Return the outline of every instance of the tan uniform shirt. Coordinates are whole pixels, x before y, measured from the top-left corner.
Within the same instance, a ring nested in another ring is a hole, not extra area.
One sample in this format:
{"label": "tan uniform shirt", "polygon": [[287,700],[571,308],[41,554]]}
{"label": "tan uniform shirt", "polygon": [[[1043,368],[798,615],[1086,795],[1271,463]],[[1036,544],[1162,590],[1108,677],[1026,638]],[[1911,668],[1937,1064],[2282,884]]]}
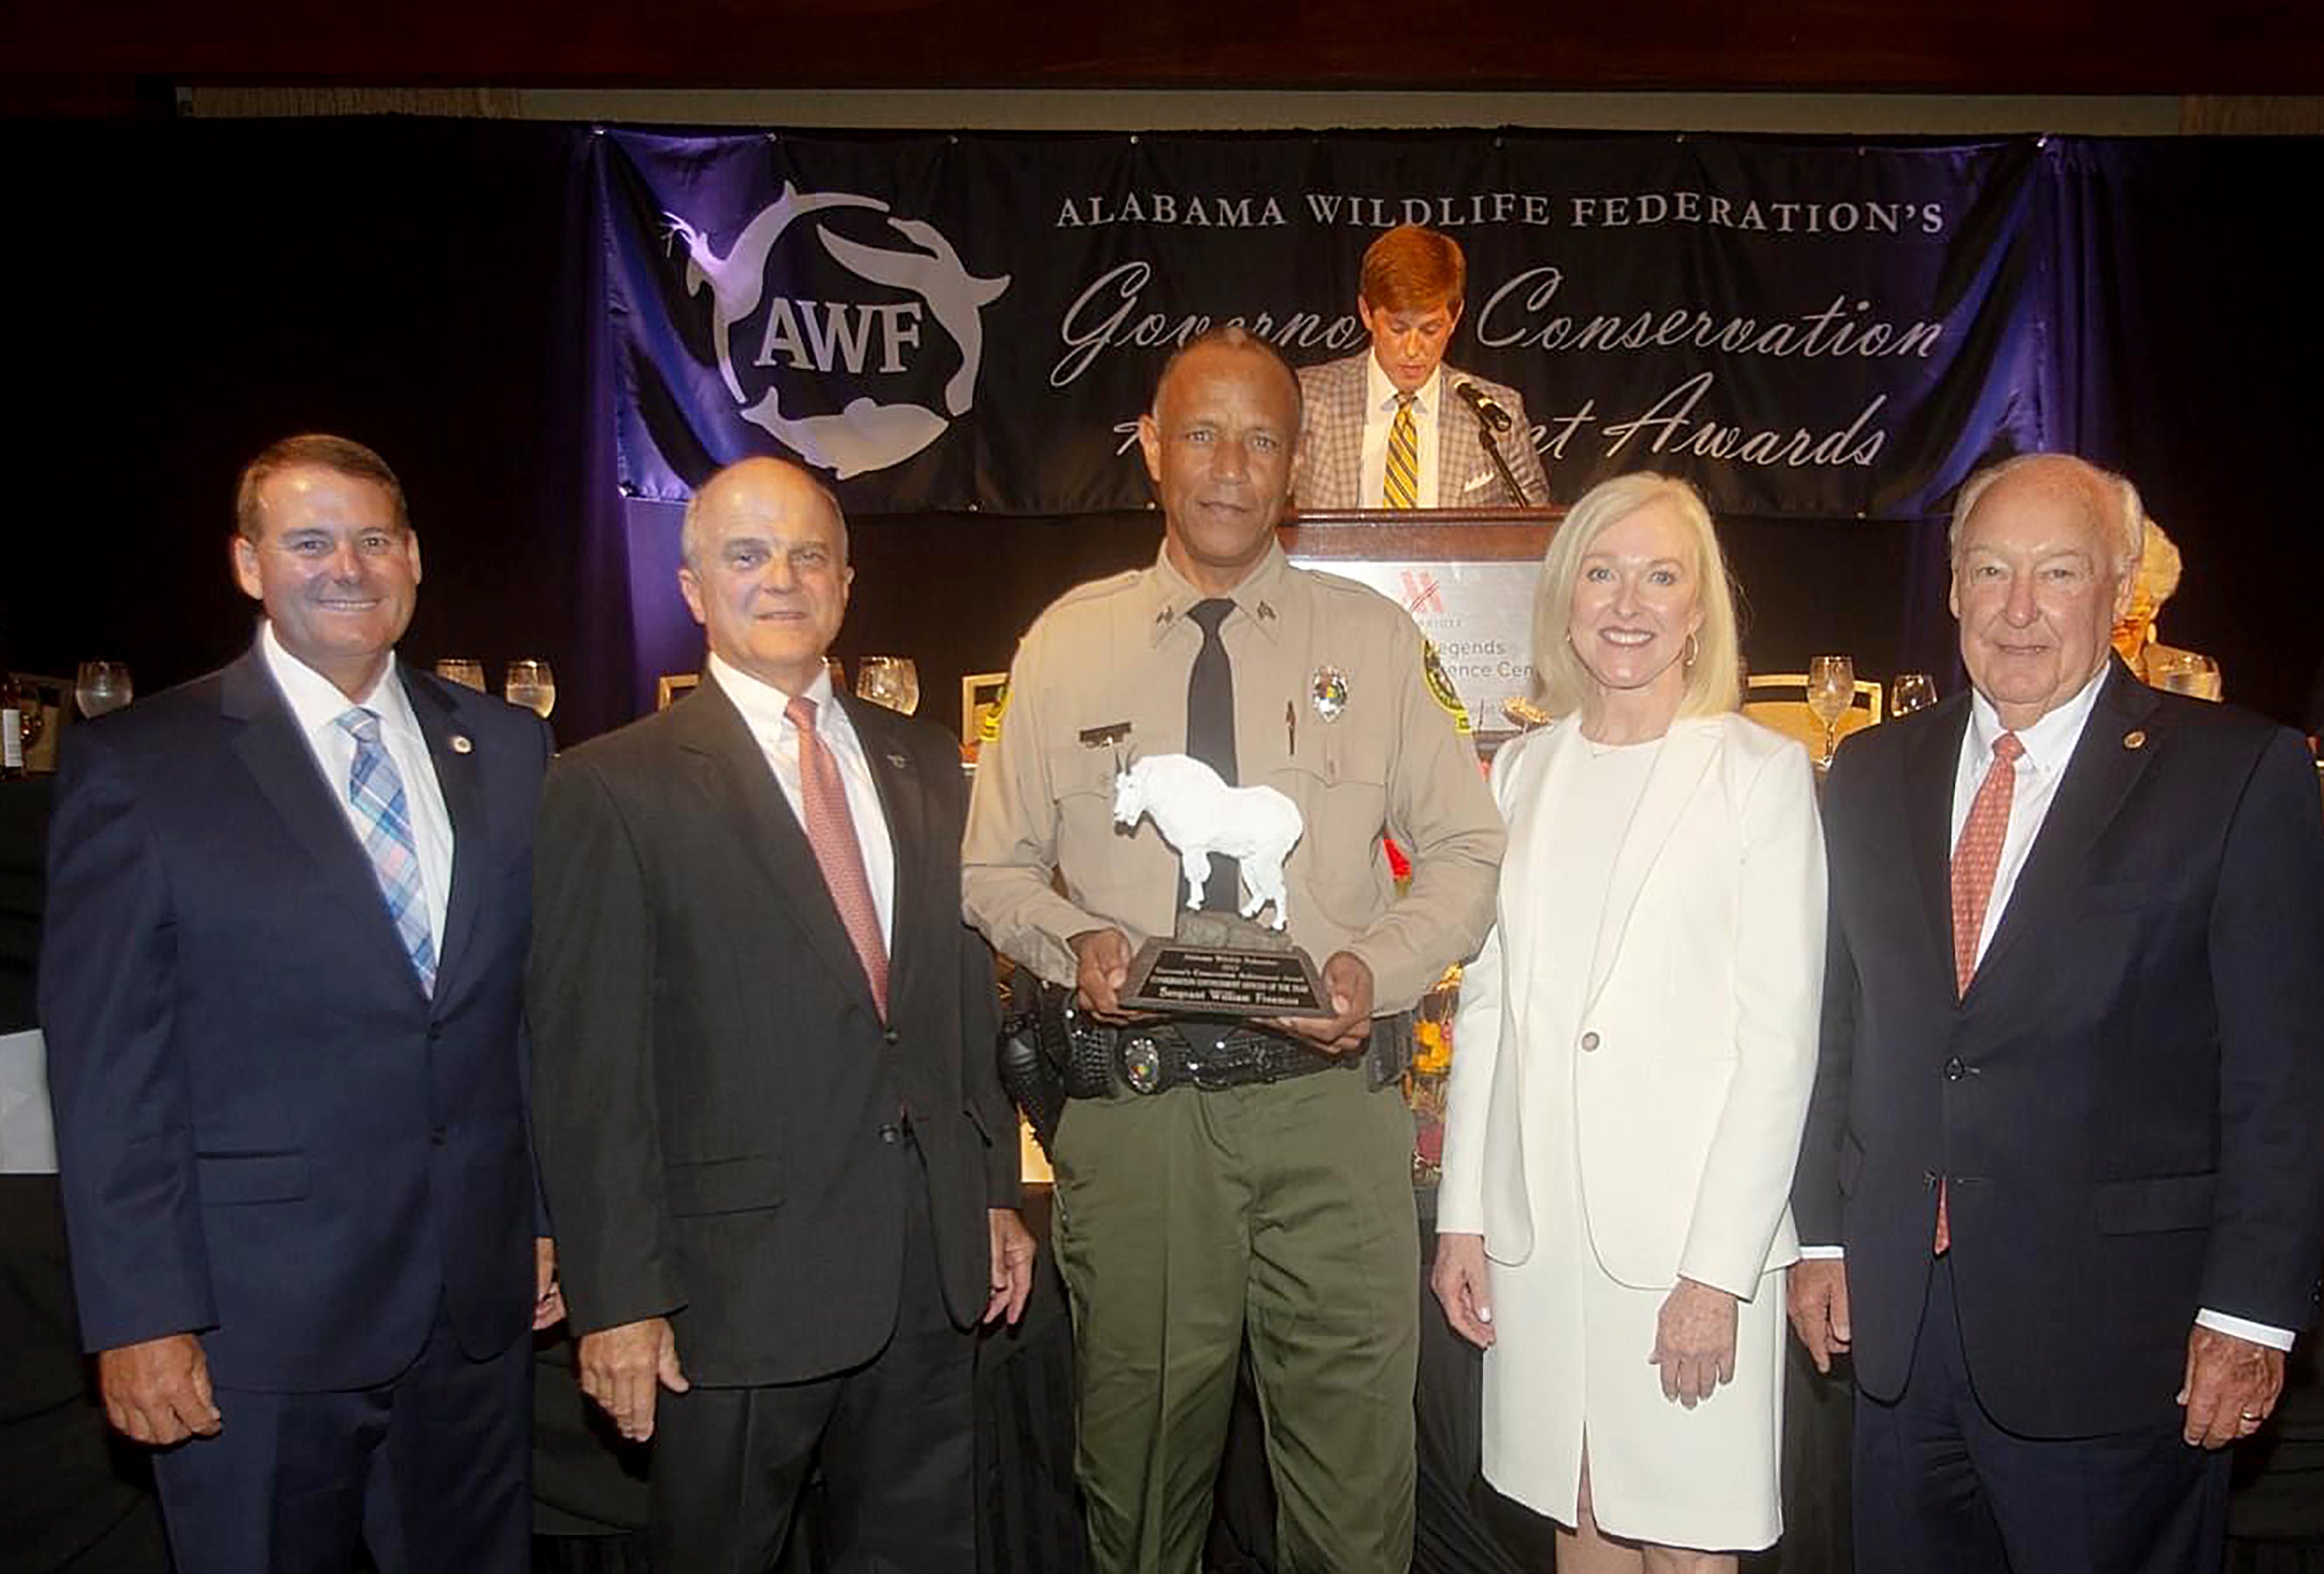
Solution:
{"label": "tan uniform shirt", "polygon": [[[1233,672],[1239,784],[1275,786],[1298,806],[1305,829],[1286,866],[1290,935],[1318,962],[1344,949],[1370,966],[1379,1012],[1408,1008],[1450,963],[1471,957],[1489,927],[1505,832],[1470,745],[1428,690],[1420,632],[1404,611],[1372,590],[1334,576],[1292,569],[1277,545],[1232,596],[1236,607],[1221,627]],[[1171,931],[1184,893],[1179,862],[1148,819],[1127,835],[1112,819],[1115,773],[1130,758],[1185,752],[1188,678],[1203,634],[1185,615],[1201,597],[1164,558],[1151,568],[1076,588],[1042,614],[1019,648],[999,737],[982,751],[964,847],[965,915],[1002,951],[1055,983],[1072,984],[1077,972],[1069,937],[1103,926],[1122,929],[1133,945]],[[1379,839],[1385,830],[1409,853],[1414,877],[1399,899]]]}

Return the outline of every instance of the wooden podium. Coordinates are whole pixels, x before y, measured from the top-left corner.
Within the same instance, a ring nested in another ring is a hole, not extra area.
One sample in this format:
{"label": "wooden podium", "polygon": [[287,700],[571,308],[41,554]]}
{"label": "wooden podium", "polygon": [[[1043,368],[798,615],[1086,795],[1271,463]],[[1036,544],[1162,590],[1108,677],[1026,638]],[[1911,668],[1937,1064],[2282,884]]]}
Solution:
{"label": "wooden podium", "polygon": [[1526,692],[1530,684],[1532,604],[1539,565],[1563,510],[1555,508],[1478,508],[1467,509],[1304,511],[1291,515],[1277,532],[1286,553],[1296,563],[1356,579],[1405,606],[1437,649],[1442,667],[1465,705],[1480,753],[1521,727],[1504,707]]}
{"label": "wooden podium", "polygon": [[1293,512],[1277,530],[1286,554],[1311,561],[1508,561],[1528,558],[1538,564],[1563,511],[1563,507],[1393,510],[1305,510]]}

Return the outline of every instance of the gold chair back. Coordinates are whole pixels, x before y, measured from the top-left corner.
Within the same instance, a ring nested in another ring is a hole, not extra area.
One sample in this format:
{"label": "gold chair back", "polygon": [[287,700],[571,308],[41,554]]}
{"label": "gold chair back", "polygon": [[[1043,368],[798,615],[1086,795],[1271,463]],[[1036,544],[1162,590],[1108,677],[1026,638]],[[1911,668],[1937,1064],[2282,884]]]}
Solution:
{"label": "gold chair back", "polygon": [[[1820,756],[1824,725],[1806,705],[1806,673],[1753,673],[1748,676],[1742,713],[1749,718],[1803,743],[1813,755]],[[1843,739],[1857,730],[1878,724],[1884,718],[1884,692],[1880,683],[1868,680],[1856,681],[1850,708],[1839,721],[1837,736]]]}

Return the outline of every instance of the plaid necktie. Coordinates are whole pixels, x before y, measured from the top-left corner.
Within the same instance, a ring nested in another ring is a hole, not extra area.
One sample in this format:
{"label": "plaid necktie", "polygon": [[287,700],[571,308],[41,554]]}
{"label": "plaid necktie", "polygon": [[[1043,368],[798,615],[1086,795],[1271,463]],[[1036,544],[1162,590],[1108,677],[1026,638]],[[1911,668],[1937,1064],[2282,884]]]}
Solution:
{"label": "plaid necktie", "polygon": [[805,830],[835,909],[861,963],[881,1017],[885,1022],[888,1010],[889,958],[844,788],[834,758],[816,731],[816,704],[804,697],[793,697],[785,710],[798,733]]}
{"label": "plaid necktie", "polygon": [[[2009,820],[2015,785],[2015,762],[2024,753],[2022,742],[2014,733],[2005,732],[1994,742],[1993,761],[1974,798],[1951,860],[1950,905],[1957,994],[1964,996],[1976,970],[1978,942],[1982,934]],[[1949,1186],[1941,1180],[1933,1253],[1942,1255],[1950,1248]]]}
{"label": "plaid necktie", "polygon": [[349,800],[364,821],[363,841],[383,898],[424,993],[432,997],[438,962],[422,889],[405,790],[396,766],[382,743],[380,716],[368,708],[356,707],[337,717],[337,724],[353,736],[355,746],[348,784]]}
{"label": "plaid necktie", "polygon": [[1418,506],[1418,470],[1416,426],[1412,410],[1416,394],[1401,391],[1397,396],[1397,409],[1389,431],[1384,481],[1385,506],[1394,509],[1410,509]]}

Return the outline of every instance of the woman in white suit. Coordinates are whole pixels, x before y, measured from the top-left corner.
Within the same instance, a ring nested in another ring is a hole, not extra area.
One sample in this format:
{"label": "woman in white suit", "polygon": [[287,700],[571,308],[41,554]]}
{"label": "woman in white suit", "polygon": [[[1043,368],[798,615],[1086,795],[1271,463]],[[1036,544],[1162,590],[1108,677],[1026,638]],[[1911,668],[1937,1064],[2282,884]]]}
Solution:
{"label": "woman in white suit", "polygon": [[1786,1203],[1814,1069],[1826,888],[1810,765],[1801,746],[1738,717],[1736,618],[1725,566],[1703,502],[1683,481],[1637,474],[1595,486],[1572,510],[1548,550],[1536,606],[1536,688],[1553,722],[1502,748],[1491,781],[1510,830],[1494,931],[1466,977],[1455,1030],[1434,1287],[1456,1330],[1485,1348],[1483,1472],[1499,1491],[1559,1522],[1558,1569],[1732,1569],[1735,1550],[1766,1547],[1778,1536],[1784,1269],[1799,1253]]}

